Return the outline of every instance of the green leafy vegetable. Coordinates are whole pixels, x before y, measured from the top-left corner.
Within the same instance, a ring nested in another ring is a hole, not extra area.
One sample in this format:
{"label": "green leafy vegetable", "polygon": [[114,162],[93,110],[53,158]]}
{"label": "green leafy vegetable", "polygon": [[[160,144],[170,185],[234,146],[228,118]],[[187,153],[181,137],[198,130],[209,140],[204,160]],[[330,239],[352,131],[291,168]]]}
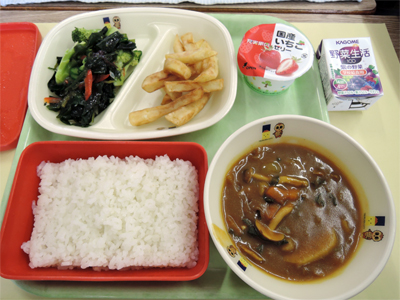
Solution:
{"label": "green leafy vegetable", "polygon": [[91,125],[95,117],[111,104],[115,96],[116,88],[122,86],[140,60],[143,51],[137,50],[135,40],[128,39],[127,35],[121,33],[114,27],[105,27],[101,29],[89,30],[82,28],[75,28],[72,34],[72,39],[75,43],[73,47],[65,52],[64,57],[57,57],[57,62],[54,73],[48,84],[49,90],[57,96],[45,97],[45,104],[48,109],[58,112],[58,118],[65,124],[86,127]]}
{"label": "green leafy vegetable", "polygon": [[70,74],[71,68],[76,65],[76,61],[72,60],[75,54],[75,46],[74,48],[67,50],[61,60],[56,72],[56,77],[55,77],[57,84],[62,84],[65,80]]}

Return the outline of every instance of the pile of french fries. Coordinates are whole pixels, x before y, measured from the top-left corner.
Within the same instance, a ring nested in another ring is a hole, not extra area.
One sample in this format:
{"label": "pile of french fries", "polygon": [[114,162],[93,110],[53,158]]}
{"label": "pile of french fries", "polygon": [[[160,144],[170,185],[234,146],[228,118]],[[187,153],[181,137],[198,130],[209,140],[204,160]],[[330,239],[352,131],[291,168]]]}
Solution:
{"label": "pile of french fries", "polygon": [[203,109],[209,100],[211,92],[222,90],[224,85],[223,79],[218,77],[219,72],[217,52],[213,50],[206,40],[202,39],[194,41],[192,32],[189,32],[181,36],[176,34],[173,45],[173,53],[165,55],[164,69],[160,71],[147,76],[142,83],[142,88],[147,92],[151,93],[158,90],[163,89],[165,93],[159,106],[152,107],[132,112],[129,115],[129,120],[132,126],[138,126],[150,123],[164,116],[165,118],[176,126],[181,126],[187,123]]}

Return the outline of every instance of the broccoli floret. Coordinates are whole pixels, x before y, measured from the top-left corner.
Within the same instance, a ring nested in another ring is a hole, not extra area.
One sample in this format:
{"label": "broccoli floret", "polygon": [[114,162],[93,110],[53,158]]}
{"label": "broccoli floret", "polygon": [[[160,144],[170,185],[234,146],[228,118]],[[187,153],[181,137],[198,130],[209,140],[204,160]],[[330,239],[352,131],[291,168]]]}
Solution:
{"label": "broccoli floret", "polygon": [[123,50],[119,50],[118,53],[116,60],[114,63],[117,67],[120,72],[120,76],[119,78],[115,78],[114,82],[114,86],[122,86],[125,81],[133,71],[133,67],[137,65],[139,63],[142,53],[143,52],[139,50],[129,51]]}
{"label": "broccoli floret", "polygon": [[84,70],[85,72],[85,67],[87,59],[86,56],[80,63],[81,65],[79,66],[77,62],[75,67],[74,64],[70,64],[71,68],[70,69],[70,73],[69,71],[70,77],[74,80],[76,80],[80,73],[81,74]]}
{"label": "broccoli floret", "polygon": [[74,47],[73,48],[66,51],[59,64],[56,72],[55,79],[57,84],[62,84],[65,80],[70,74],[71,68],[75,67],[76,65],[75,61],[74,60],[74,56],[78,55],[79,54],[86,49],[86,45],[85,41],[80,43],[75,43]]}
{"label": "broccoli floret", "polygon": [[67,50],[61,60],[56,72],[55,79],[57,84],[62,84],[64,81],[69,75],[71,67],[70,66],[70,60],[75,53],[75,52],[74,48]]}
{"label": "broccoli floret", "polygon": [[117,31],[120,31],[115,27],[111,27],[109,28],[108,29],[108,30],[106,34],[106,36],[108,36]]}
{"label": "broccoli floret", "polygon": [[[72,40],[75,42],[88,42],[89,38],[92,33],[98,33],[102,31],[101,29],[92,29],[78,28],[76,27],[72,32]],[[118,29],[114,27],[110,27],[109,29],[108,27],[105,35],[107,36],[117,31],[118,31]]]}
{"label": "broccoli floret", "polygon": [[118,50],[117,52],[117,56],[114,62],[118,69],[121,69],[126,65],[132,60],[134,56],[132,51]]}
{"label": "broccoli floret", "polygon": [[97,29],[91,29],[79,28],[75,28],[72,32],[72,40],[75,42],[87,42],[91,34],[95,32],[99,32],[101,30]]}

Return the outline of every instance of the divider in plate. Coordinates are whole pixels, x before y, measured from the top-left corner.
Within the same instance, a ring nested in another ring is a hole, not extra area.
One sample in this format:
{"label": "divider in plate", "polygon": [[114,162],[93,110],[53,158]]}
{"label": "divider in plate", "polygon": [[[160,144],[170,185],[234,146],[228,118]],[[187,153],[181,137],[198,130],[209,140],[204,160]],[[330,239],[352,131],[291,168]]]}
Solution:
{"label": "divider in plate", "polygon": [[[229,112],[235,100],[237,83],[237,71],[233,43],[229,33],[223,24],[214,18],[202,13],[175,9],[123,8],[86,13],[69,18],[55,26],[45,38],[39,52],[32,71],[28,100],[30,111],[35,120],[44,128],[55,133],[84,138],[128,140],[154,138],[176,135],[202,129],[213,125]],[[144,51],[141,60],[118,93],[113,102],[103,113],[96,117],[93,125],[87,128],[65,125],[56,118],[56,113],[49,110],[43,105],[43,99],[50,94],[46,84],[54,72],[47,67],[55,66],[56,56],[61,56],[74,45],[70,37],[75,27],[83,27],[89,29],[100,28],[104,27],[104,17],[110,20],[117,15],[121,21],[121,32],[136,40],[137,49]],[[160,90],[150,94],[141,89],[142,82],[146,76],[158,71],[162,70],[166,53],[172,53],[172,45],[175,34],[181,35],[187,32],[192,32],[196,40],[203,38],[208,41],[212,48],[218,52],[219,65],[220,71],[219,78],[224,78],[224,90],[213,93],[209,102],[202,112],[188,123],[181,127],[168,130],[159,130],[160,127],[168,127],[174,125],[163,118],[151,124],[135,127],[130,125],[128,118],[131,111],[159,105],[162,98]]]}

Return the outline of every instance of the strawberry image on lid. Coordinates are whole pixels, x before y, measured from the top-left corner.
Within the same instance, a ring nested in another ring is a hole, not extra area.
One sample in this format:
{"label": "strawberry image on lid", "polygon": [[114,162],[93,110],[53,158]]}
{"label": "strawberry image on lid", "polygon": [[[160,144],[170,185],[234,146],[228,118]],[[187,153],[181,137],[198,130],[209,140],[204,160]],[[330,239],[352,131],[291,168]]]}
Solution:
{"label": "strawberry image on lid", "polygon": [[298,70],[299,68],[298,62],[301,60],[294,57],[291,58],[287,58],[281,61],[278,66],[276,72],[277,75],[286,75],[291,74]]}
{"label": "strawberry image on lid", "polygon": [[267,44],[269,45],[264,47],[264,51],[259,54],[258,55],[260,60],[259,65],[264,67],[265,68],[273,69],[277,69],[280,64],[281,60],[281,55],[279,51],[273,49],[271,45]]}
{"label": "strawberry image on lid", "polygon": [[246,32],[239,47],[237,58],[239,68],[244,76],[246,83],[254,90],[263,94],[276,94],[285,91],[293,83],[295,79],[301,76],[309,70],[313,64],[314,56],[313,47],[305,36],[293,27],[279,23],[273,24],[262,24],[252,28]]}

